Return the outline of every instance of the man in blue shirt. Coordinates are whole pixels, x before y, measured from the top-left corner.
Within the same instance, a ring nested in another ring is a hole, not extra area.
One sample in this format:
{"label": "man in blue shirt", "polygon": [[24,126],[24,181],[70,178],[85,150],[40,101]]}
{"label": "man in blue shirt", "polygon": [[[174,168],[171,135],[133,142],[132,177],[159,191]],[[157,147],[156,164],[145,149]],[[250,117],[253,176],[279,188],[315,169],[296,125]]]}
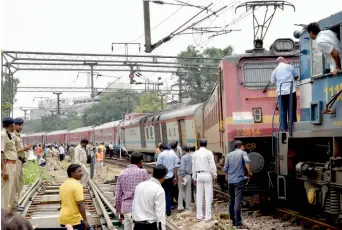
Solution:
{"label": "man in blue shirt", "polygon": [[159,148],[161,152],[158,157],[156,166],[157,165],[164,165],[168,170],[165,180],[162,184],[162,188],[163,187],[165,191],[166,205],[166,213],[168,216],[171,215],[171,205],[172,191],[173,185],[177,185],[177,179],[179,163],[179,160],[177,156],[173,151],[169,150],[167,144],[163,143],[162,143]]}
{"label": "man in blue shirt", "polygon": [[251,162],[247,154],[244,150],[244,146],[243,146],[241,141],[235,141],[233,144],[235,150],[228,154],[224,168],[224,170],[228,175],[228,189],[230,199],[229,200],[229,214],[234,226],[240,227],[242,225],[241,208],[241,204],[245,183],[244,168],[246,167],[248,172],[248,176],[251,177],[252,175],[252,171],[250,162]]}
{"label": "man in blue shirt", "polygon": [[[288,126],[288,116],[291,122],[297,122],[296,113],[297,106],[296,89],[296,85],[295,80],[298,80],[298,75],[293,65],[287,64],[286,60],[283,57],[279,57],[277,60],[278,65],[272,73],[271,78],[271,83],[276,84],[277,88],[277,92],[279,100],[279,105],[280,115],[279,119],[280,123],[280,130],[286,133]],[[290,107],[291,103],[292,99],[292,107]],[[290,87],[292,82],[292,88]]]}

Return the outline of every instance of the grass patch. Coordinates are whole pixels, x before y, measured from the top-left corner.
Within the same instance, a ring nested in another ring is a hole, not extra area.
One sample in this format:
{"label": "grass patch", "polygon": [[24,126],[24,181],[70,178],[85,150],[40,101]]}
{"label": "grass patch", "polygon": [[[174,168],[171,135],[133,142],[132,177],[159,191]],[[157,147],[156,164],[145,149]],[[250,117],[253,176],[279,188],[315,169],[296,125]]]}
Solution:
{"label": "grass patch", "polygon": [[39,178],[42,178],[40,179],[46,181],[50,181],[54,180],[54,177],[48,174],[45,168],[41,167],[39,167],[36,161],[29,161],[24,164],[24,181],[25,185],[29,185],[33,183]]}

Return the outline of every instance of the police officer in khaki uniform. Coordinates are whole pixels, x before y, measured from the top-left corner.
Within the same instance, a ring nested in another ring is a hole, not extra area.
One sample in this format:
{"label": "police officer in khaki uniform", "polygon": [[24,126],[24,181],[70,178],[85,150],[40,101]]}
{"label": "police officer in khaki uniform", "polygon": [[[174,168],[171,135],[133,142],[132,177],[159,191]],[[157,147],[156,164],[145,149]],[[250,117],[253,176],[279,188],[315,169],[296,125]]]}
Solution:
{"label": "police officer in khaki uniform", "polygon": [[16,163],[16,175],[17,175],[15,183],[16,183],[15,188],[15,199],[13,202],[13,206],[17,207],[17,210],[24,210],[24,207],[22,207],[18,206],[18,200],[22,191],[24,184],[24,174],[23,165],[26,161],[26,156],[25,158],[26,151],[27,151],[33,146],[27,145],[24,147],[20,136],[20,132],[21,132],[23,127],[24,121],[22,118],[17,118],[13,121],[15,122],[14,132],[14,136],[16,140],[16,146],[18,157],[18,159]]}
{"label": "police officer in khaki uniform", "polygon": [[15,137],[11,134],[14,130],[14,118],[4,118],[2,122],[3,124],[3,128],[1,132],[1,172],[2,176],[1,187],[1,205],[3,210],[8,210],[11,215],[14,207],[10,203],[10,201],[14,200],[14,196],[16,176],[16,164],[18,157],[15,144]]}

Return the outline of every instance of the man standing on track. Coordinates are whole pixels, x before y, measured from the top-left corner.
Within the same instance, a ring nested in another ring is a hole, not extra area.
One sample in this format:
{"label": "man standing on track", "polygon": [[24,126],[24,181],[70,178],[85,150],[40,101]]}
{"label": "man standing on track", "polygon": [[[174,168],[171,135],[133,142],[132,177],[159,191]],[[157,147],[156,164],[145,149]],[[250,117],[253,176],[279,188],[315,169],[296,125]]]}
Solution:
{"label": "man standing on track", "polygon": [[3,128],[1,132],[1,208],[8,211],[11,216],[15,207],[13,207],[13,202],[15,197],[16,183],[17,177],[16,173],[17,169],[17,164],[18,156],[16,146],[16,142],[15,137],[11,134],[14,130],[14,122],[13,118],[6,118],[2,120],[2,124]]}
{"label": "man standing on track", "polygon": [[23,165],[26,161],[25,156],[25,152],[29,150],[32,146],[28,145],[24,147],[22,141],[21,142],[20,131],[21,133],[23,127],[24,121],[22,118],[17,118],[13,121],[15,122],[14,132],[14,136],[16,140],[16,147],[18,155],[18,159],[16,163],[16,175],[17,175],[15,183],[15,189],[14,193],[15,195],[13,206],[17,207],[17,210],[22,210],[23,212],[24,207],[22,207],[18,206],[18,201],[24,185],[24,174]]}
{"label": "man standing on track", "polygon": [[74,163],[74,146],[72,143],[68,150],[68,154],[69,154],[71,159],[71,163]]}
{"label": "man standing on track", "polygon": [[179,160],[177,156],[173,151],[169,150],[168,151],[168,146],[164,143],[160,145],[160,150],[161,152],[157,160],[157,164],[155,165],[165,165],[168,170],[165,181],[162,183],[162,187],[163,187],[165,191],[166,203],[166,213],[169,217],[171,214],[172,192],[173,186],[177,184],[177,179],[179,163]]}
{"label": "man standing on track", "polygon": [[243,193],[245,185],[245,180],[244,171],[245,165],[248,172],[248,176],[251,177],[252,175],[252,171],[250,162],[251,162],[247,154],[244,150],[244,146],[243,146],[241,141],[235,141],[233,144],[235,150],[228,154],[224,168],[224,170],[228,175],[228,180],[229,198],[230,196],[229,203],[229,212],[230,218],[233,222],[233,226],[242,227],[241,206],[241,202],[243,197]]}
{"label": "man standing on track", "polygon": [[110,159],[113,157],[114,153],[114,146],[112,142],[110,142],[109,147],[108,145],[109,151]]}
{"label": "man standing on track", "polygon": [[82,166],[77,164],[71,164],[67,170],[68,178],[61,186],[59,190],[59,194],[61,199],[61,208],[59,216],[59,222],[62,227],[69,224],[73,226],[73,229],[82,230],[89,229],[90,226],[87,219],[83,192],[83,188],[79,181],[80,181],[83,176]]}
{"label": "man standing on track", "polygon": [[10,203],[14,197],[15,188],[16,184],[16,164],[18,157],[16,149],[15,139],[13,135],[11,134],[14,130],[14,118],[4,118],[2,122],[3,126],[1,133],[1,173],[2,177],[1,184],[1,205],[3,210],[8,210],[10,215],[14,214],[13,213],[13,207]]}
{"label": "man standing on track", "polygon": [[90,176],[87,167],[86,169],[87,156],[85,148],[89,142],[85,139],[83,139],[78,146],[75,147],[74,154],[74,158],[75,164],[79,164],[81,167],[83,171],[83,175],[81,179],[81,183],[84,187],[88,181],[89,177]]}
{"label": "man standing on track", "polygon": [[192,164],[192,158],[189,151],[189,147],[184,145],[183,150],[184,155],[181,158],[181,162],[180,167],[178,171],[178,188],[179,192],[178,197],[178,210],[182,211],[183,209],[184,211],[183,203],[183,199],[184,201],[183,195],[185,198],[185,207],[186,209],[190,209],[192,197],[191,189],[192,183],[191,184]]}
{"label": "man standing on track", "polygon": [[131,156],[131,163],[128,168],[121,172],[118,178],[116,187],[116,191],[115,208],[117,212],[124,216],[124,230],[132,230],[133,228],[132,210],[132,206],[134,195],[134,191],[137,185],[142,182],[148,180],[149,178],[148,172],[143,168],[143,154],[135,152]]}
{"label": "man standing on track", "polygon": [[101,177],[102,176],[102,172],[104,160],[104,155],[103,150],[101,146],[99,146],[96,155],[95,173],[98,177]]}
{"label": "man standing on track", "polygon": [[150,179],[139,184],[136,188],[134,194],[134,198],[132,210],[134,223],[134,230],[166,230],[165,217],[165,193],[161,185],[164,181],[168,170],[164,165],[157,165],[153,171],[153,178]]}
{"label": "man standing on track", "polygon": [[200,143],[200,149],[195,152],[193,156],[193,178],[197,187],[196,196],[196,204],[197,214],[196,216],[198,220],[203,220],[203,195],[205,195],[205,220],[207,221],[211,220],[212,216],[211,211],[211,207],[213,196],[213,189],[212,180],[217,178],[217,171],[214,159],[213,153],[207,149],[206,150],[207,144],[207,140],[201,138]]}

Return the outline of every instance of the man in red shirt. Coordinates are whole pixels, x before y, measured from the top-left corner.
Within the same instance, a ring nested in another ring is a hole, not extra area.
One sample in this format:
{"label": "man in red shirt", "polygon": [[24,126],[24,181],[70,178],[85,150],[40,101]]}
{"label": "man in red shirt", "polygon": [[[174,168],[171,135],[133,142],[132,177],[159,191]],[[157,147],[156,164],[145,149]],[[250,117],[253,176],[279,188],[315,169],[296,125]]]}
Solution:
{"label": "man in red shirt", "polygon": [[128,168],[121,172],[117,180],[115,206],[117,213],[123,214],[124,218],[124,230],[133,230],[132,206],[133,201],[134,197],[134,192],[135,188],[139,183],[147,180],[150,178],[146,170],[142,168],[143,162],[143,154],[135,152],[131,156],[131,163]]}

